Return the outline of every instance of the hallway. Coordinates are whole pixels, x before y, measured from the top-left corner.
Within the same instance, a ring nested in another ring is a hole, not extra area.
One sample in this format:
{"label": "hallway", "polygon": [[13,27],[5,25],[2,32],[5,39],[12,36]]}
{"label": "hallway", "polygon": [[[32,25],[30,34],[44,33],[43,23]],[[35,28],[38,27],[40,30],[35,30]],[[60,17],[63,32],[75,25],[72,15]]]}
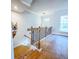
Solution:
{"label": "hallway", "polygon": [[[69,59],[68,58],[67,54],[68,55],[67,51],[68,52],[67,48],[68,49],[67,47],[68,41],[67,37],[58,35],[51,35],[53,34],[50,35],[45,38],[41,40],[41,46],[42,50],[43,51],[39,52],[36,50],[31,50],[29,47],[25,46],[21,46],[17,47],[14,49],[15,55],[15,59]],[[21,58],[21,57],[22,57],[23,58]]]}

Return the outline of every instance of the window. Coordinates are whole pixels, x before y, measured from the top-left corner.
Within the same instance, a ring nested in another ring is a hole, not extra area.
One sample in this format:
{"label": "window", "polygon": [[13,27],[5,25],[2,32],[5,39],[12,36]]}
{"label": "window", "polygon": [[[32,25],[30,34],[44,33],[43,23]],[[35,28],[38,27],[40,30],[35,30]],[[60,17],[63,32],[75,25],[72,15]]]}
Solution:
{"label": "window", "polygon": [[61,16],[60,23],[60,31],[63,32],[68,32],[68,16]]}

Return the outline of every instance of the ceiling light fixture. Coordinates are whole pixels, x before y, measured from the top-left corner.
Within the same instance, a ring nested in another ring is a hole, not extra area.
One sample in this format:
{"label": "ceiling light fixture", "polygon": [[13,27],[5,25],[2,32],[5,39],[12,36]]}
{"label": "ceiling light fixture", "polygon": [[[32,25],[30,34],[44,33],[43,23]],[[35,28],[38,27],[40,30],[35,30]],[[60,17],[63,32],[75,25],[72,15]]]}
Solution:
{"label": "ceiling light fixture", "polygon": [[41,14],[41,16],[45,16],[49,14],[48,11],[43,11]]}
{"label": "ceiling light fixture", "polygon": [[16,6],[13,7],[15,8],[13,9],[18,10],[18,7]]}

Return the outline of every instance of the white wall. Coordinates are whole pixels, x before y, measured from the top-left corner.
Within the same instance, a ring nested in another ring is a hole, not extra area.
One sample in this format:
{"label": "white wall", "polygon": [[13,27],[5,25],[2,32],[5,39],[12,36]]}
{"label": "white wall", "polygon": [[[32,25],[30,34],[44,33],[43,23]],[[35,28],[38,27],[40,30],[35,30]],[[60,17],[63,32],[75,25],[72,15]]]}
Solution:
{"label": "white wall", "polygon": [[65,10],[61,10],[55,11],[52,15],[48,16],[50,17],[50,23],[52,27],[53,25],[53,31],[56,32],[60,32],[59,28],[60,30],[60,24],[61,16],[68,15],[68,13],[66,9]]}
{"label": "white wall", "polygon": [[24,38],[24,34],[29,35],[29,31],[27,31],[27,28],[30,28],[31,26],[38,27],[40,24],[40,17],[31,13],[27,12],[21,13],[17,13],[12,11],[12,22],[15,23],[17,22],[18,26],[17,32],[15,37],[14,40],[14,45],[17,45],[18,43],[18,41],[22,40]]}
{"label": "white wall", "polygon": [[[53,33],[59,33],[60,31],[60,24],[61,16],[68,15],[67,9],[62,9],[64,10],[61,9],[59,10],[54,11],[51,15],[47,15],[42,17],[42,26],[48,26],[48,27],[52,26],[53,28],[52,34]],[[46,20],[45,22],[45,18],[49,18],[49,20]],[[64,34],[63,32],[62,34]]]}
{"label": "white wall", "polygon": [[13,43],[13,39],[11,39],[11,59],[14,59],[14,48]]}

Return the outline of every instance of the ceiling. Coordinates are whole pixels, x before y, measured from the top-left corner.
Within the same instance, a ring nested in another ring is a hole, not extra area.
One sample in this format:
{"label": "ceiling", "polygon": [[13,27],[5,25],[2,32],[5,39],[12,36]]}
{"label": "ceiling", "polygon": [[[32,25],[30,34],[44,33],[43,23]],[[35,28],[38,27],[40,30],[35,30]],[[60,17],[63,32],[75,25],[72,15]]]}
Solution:
{"label": "ceiling", "polygon": [[44,12],[42,11],[46,11],[50,13],[51,13],[58,10],[63,10],[68,9],[68,1],[66,0],[35,0],[32,4],[31,8],[32,10],[33,11],[39,13]]}
{"label": "ceiling", "polygon": [[[31,11],[35,13],[40,14],[45,11],[49,13],[50,14],[58,10],[66,10],[67,12],[68,6],[68,0],[32,0],[29,2],[30,6],[29,7],[26,5],[25,5],[19,0],[12,0],[12,6],[19,4],[18,8],[19,7],[22,7],[18,10],[23,9],[21,10],[26,10],[26,12],[28,8],[30,11]],[[17,3],[15,2],[17,1]],[[25,8],[25,6],[26,6],[26,7]],[[13,7],[12,8],[13,10]]]}

